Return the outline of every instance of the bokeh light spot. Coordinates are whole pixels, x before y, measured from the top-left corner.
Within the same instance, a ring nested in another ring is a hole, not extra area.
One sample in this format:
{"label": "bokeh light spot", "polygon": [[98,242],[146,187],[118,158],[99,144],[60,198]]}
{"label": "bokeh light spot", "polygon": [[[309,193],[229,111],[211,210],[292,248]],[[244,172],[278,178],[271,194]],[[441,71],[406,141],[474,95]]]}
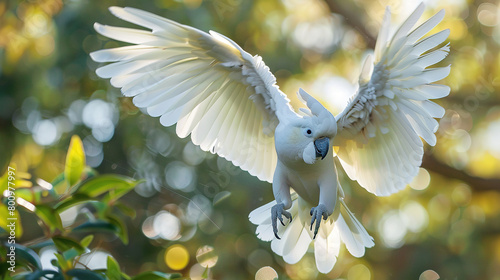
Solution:
{"label": "bokeh light spot", "polygon": [[417,175],[410,183],[410,187],[413,189],[418,190],[422,190],[426,189],[429,185],[430,181],[430,175],[427,170],[423,168],[419,168],[419,171]]}
{"label": "bokeh light spot", "polygon": [[206,156],[206,152],[202,151],[200,147],[195,145],[191,142],[188,142],[184,148],[183,153],[183,158],[185,162],[192,166],[199,165],[204,160]]}
{"label": "bokeh light spot", "polygon": [[458,206],[466,206],[470,203],[471,197],[471,192],[470,187],[465,184],[461,184],[454,188],[454,189],[452,193],[452,201]]}
{"label": "bokeh light spot", "polygon": [[403,239],[407,233],[407,229],[405,224],[400,215],[398,210],[394,210],[388,212],[384,215],[379,223],[379,231],[383,241],[386,246],[392,248],[398,248],[403,245],[404,241]]}
{"label": "bokeh light spot", "polygon": [[434,197],[429,201],[428,208],[429,213],[432,213],[431,218],[438,221],[443,221],[447,219],[450,213],[451,209],[451,203],[447,196],[443,195],[444,194],[440,194]]}
{"label": "bokeh light spot", "polygon": [[480,4],[477,10],[477,17],[479,22],[483,25],[491,27],[495,26],[499,24],[499,15],[500,13],[496,5],[491,3],[483,3],[481,4]]}
{"label": "bokeh light spot", "polygon": [[58,252],[55,246],[46,246],[41,249],[39,253],[40,259],[41,264],[44,271],[45,270],[58,271],[58,268],[52,264],[52,260],[57,260],[57,259],[54,254]]}
{"label": "bokeh light spot", "polygon": [[417,202],[412,201],[403,205],[401,209],[401,215],[404,222],[408,230],[412,232],[419,232],[423,230],[428,224],[428,216],[427,212],[424,207]]}
{"label": "bokeh light spot", "polygon": [[104,251],[100,250],[94,250],[90,252],[82,255],[81,256],[78,262],[75,266],[75,268],[86,269],[96,270],[99,269],[106,269],[107,267],[107,258],[112,255]]}
{"label": "bokeh light spot", "polygon": [[149,217],[147,218],[146,218],[142,225],[142,230],[145,236],[151,239],[153,239],[157,237],[158,235],[154,228],[154,217]]}
{"label": "bokeh light spot", "polygon": [[175,161],[168,164],[165,169],[165,178],[168,185],[175,189],[181,190],[187,192],[194,190],[194,178],[195,174],[193,168],[179,161]]}
{"label": "bokeh light spot", "polygon": [[269,266],[266,266],[261,268],[256,272],[255,276],[255,280],[273,280],[278,278],[278,274],[277,273],[273,268]]}
{"label": "bokeh light spot", "polygon": [[426,270],[420,275],[419,280],[435,280],[440,279],[439,274],[433,270]]}
{"label": "bokeh light spot", "polygon": [[213,247],[206,245],[204,246],[199,248],[196,253],[196,258],[199,263],[202,267],[210,267],[208,268],[215,266],[218,260],[218,256],[215,252]]}
{"label": "bokeh light spot", "polygon": [[[158,235],[163,239],[170,240],[176,240],[180,238],[181,223],[178,217],[167,211],[161,211],[156,214],[153,222],[153,226],[154,232]],[[151,232],[150,235],[154,235]]]}
{"label": "bokeh light spot", "polygon": [[182,245],[178,244],[170,246],[166,251],[165,256],[165,261],[168,267],[174,270],[181,270],[185,268],[188,264],[189,262],[189,253],[186,248]]}
{"label": "bokeh light spot", "polygon": [[54,144],[58,139],[59,138],[56,124],[51,120],[40,120],[35,126],[33,132],[33,138],[37,144],[44,146],[48,146]]}
{"label": "bokeh light spot", "polygon": [[371,278],[371,273],[369,268],[362,264],[357,264],[350,268],[347,275],[347,279],[350,280],[370,280]]}

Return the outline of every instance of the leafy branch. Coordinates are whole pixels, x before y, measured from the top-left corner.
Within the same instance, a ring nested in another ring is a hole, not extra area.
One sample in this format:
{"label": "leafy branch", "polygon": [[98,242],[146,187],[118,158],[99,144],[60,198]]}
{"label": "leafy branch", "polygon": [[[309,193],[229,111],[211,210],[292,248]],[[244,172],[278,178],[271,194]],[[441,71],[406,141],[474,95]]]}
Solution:
{"label": "leafy branch", "polygon": [[[120,266],[114,258],[108,257],[105,269],[91,270],[81,261],[82,257],[93,253],[91,246],[95,233],[113,234],[118,237],[124,244],[128,244],[128,234],[124,221],[124,217],[135,217],[135,210],[121,202],[120,198],[132,190],[137,184],[141,182],[125,176],[113,174],[98,175],[96,171],[85,165],[85,155],[81,139],[77,136],[73,136],[67,154],[64,172],[57,176],[50,184],[46,183],[41,186],[34,186],[30,184],[22,184],[12,193],[17,197],[18,205],[15,210],[11,209],[18,219],[17,228],[22,229],[20,210],[26,215],[35,215],[44,231],[44,236],[21,244],[8,242],[0,244],[0,257],[0,279],[39,279],[43,277],[54,280],[77,279],[99,280],[104,279],[146,280],[169,279],[181,278],[181,274],[169,274],[153,271],[140,274],[133,277],[120,270]],[[88,213],[85,221],[64,227],[61,218],[61,213],[75,207],[79,209],[86,207],[96,210]],[[54,246],[57,252],[53,254],[56,260],[52,263],[58,270],[51,270],[43,269],[39,256],[35,251],[47,246]],[[9,189],[6,178],[15,178],[6,172],[4,176],[0,177],[0,194]],[[5,256],[11,251],[15,252],[14,270]],[[2,222],[0,235],[8,234],[9,230],[6,224]],[[3,198],[0,208],[7,209],[7,199]],[[20,237],[22,231],[18,231],[15,237]],[[74,236],[82,236],[82,232],[84,237],[77,238]]]}

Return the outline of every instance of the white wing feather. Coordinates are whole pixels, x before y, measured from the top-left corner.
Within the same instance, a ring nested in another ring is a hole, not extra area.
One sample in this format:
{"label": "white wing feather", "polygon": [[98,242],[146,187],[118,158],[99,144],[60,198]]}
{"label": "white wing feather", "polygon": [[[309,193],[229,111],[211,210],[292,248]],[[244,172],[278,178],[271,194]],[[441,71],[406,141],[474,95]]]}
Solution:
{"label": "white wing feather", "polygon": [[124,20],[147,28],[151,31],[117,27],[95,24],[95,30],[106,37],[136,45],[102,50],[91,53],[92,59],[98,62],[112,62],[97,69],[96,73],[102,78],[111,78],[111,85],[120,88],[125,96],[133,97],[133,101],[136,106],[147,109],[149,115],[160,118],[161,124],[168,127],[177,123],[176,131],[179,137],[185,137],[191,134],[192,141],[204,150],[216,153],[262,180],[271,182],[277,160],[274,144],[274,132],[280,114],[288,114],[293,112],[286,97],[277,87],[275,78],[259,56],[253,57],[228,38],[215,32],[207,33],[138,9],[111,7],[110,11],[116,16]]}
{"label": "white wing feather", "polygon": [[450,67],[428,68],[444,59],[449,51],[449,45],[437,48],[449,36],[449,30],[444,30],[423,39],[420,39],[435,27],[444,17],[444,11],[442,10],[419,26],[410,31],[421,16],[425,7],[421,3],[396,32],[392,38],[388,40],[390,13],[387,9],[374,53],[375,60],[373,68],[368,60],[361,75],[359,90],[344,110],[337,116],[338,134],[333,145],[339,146],[338,157],[348,176],[370,192],[383,196],[392,194],[404,188],[415,176],[421,163],[423,154],[423,144],[419,137],[423,138],[429,145],[435,145],[436,141],[435,133],[439,123],[434,119],[444,116],[444,108],[428,100],[446,97],[450,91],[449,87],[432,83],[447,77]]}

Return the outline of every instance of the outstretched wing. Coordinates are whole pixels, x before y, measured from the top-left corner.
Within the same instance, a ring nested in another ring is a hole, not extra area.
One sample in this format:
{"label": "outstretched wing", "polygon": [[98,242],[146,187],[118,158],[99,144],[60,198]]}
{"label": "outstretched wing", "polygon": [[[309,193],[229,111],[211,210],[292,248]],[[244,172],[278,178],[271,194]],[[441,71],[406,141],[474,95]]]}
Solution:
{"label": "outstretched wing", "polygon": [[395,33],[391,40],[387,40],[389,31],[390,13],[387,8],[381,31],[378,37],[374,54],[375,58],[374,64],[369,58],[366,62],[361,75],[359,89],[345,109],[337,116],[338,134],[333,145],[339,146],[338,156],[343,167],[350,178],[357,181],[370,192],[380,196],[389,195],[402,189],[414,178],[422,161],[423,145],[420,136],[430,145],[436,145],[435,133],[439,123],[433,118],[442,118],[445,109],[428,100],[446,97],[450,91],[448,86],[432,83],[447,77],[451,67],[428,68],[444,59],[449,51],[449,44],[439,48],[449,35],[449,30],[445,30],[421,39],[443,19],[444,11],[442,10],[412,31],[411,30],[424,11],[425,6],[421,3]]}
{"label": "outstretched wing", "polygon": [[278,115],[291,113],[289,101],[276,85],[276,79],[259,56],[251,56],[231,40],[215,32],[207,33],[138,9],[111,7],[110,12],[124,20],[147,28],[152,31],[107,26],[96,23],[95,28],[101,35],[134,45],[102,50],[91,53],[92,59],[98,62],[112,62],[97,69],[96,73],[103,78],[111,78],[111,84],[120,89],[125,96],[133,97],[133,102],[137,107],[146,108],[149,115],[159,117],[162,125],[167,126],[177,124],[176,131],[179,137],[185,137],[191,134],[192,141],[204,150],[216,153],[262,180],[271,182],[277,159],[274,143],[274,131],[278,121]]}

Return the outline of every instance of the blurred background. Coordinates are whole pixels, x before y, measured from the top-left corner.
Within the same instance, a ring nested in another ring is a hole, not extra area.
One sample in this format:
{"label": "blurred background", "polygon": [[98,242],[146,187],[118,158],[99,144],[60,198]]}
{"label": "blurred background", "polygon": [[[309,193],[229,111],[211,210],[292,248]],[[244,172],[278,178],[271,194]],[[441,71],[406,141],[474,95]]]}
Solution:
{"label": "blurred background", "polygon": [[[95,249],[103,255],[113,255],[129,275],[149,270],[181,273],[198,280],[209,265],[212,279],[268,279],[262,275],[278,275],[280,279],[500,279],[500,93],[500,7],[498,1],[453,0],[427,1],[426,19],[440,9],[446,9],[446,17],[437,29],[450,28],[451,54],[441,65],[452,64],[451,73],[443,82],[452,88],[450,96],[438,101],[446,110],[437,133],[438,143],[435,147],[427,147],[422,167],[416,179],[403,191],[388,197],[375,197],[341,174],[348,204],[375,240],[376,246],[368,250],[363,258],[354,258],[342,246],[337,265],[328,275],[317,274],[311,252],[296,265],[288,265],[271,251],[269,243],[260,241],[254,234],[255,227],[246,219],[250,211],[273,199],[270,184],[262,182],[214,155],[202,151],[187,139],[179,139],[175,134],[175,127],[163,128],[156,119],[144,115],[105,80],[98,78],[94,72],[98,65],[89,58],[91,51],[123,45],[98,35],[93,29],[94,23],[133,27],[111,15],[106,8],[114,5],[140,8],[206,31],[214,30],[231,38],[251,54],[259,54],[277,77],[279,86],[293,99],[299,87],[315,95],[334,112],[338,112],[354,92],[362,61],[373,48],[386,5],[391,5],[394,24],[400,23],[418,5],[417,1],[380,0],[376,1],[264,0],[192,0],[116,1],[46,0],[12,1],[0,1],[0,170],[2,174],[11,162],[16,164],[18,172],[30,173],[34,182],[39,178],[49,182],[64,169],[64,160],[71,135],[78,134],[83,140],[87,163],[101,173],[116,173],[147,179],[123,200],[137,210],[136,218],[126,220],[131,241],[127,246],[112,236],[101,235]],[[28,242],[44,234],[34,221],[23,220],[24,233],[19,242]],[[67,225],[77,222],[84,209],[72,209],[62,220]],[[49,248],[41,251],[42,259],[51,257]]]}

